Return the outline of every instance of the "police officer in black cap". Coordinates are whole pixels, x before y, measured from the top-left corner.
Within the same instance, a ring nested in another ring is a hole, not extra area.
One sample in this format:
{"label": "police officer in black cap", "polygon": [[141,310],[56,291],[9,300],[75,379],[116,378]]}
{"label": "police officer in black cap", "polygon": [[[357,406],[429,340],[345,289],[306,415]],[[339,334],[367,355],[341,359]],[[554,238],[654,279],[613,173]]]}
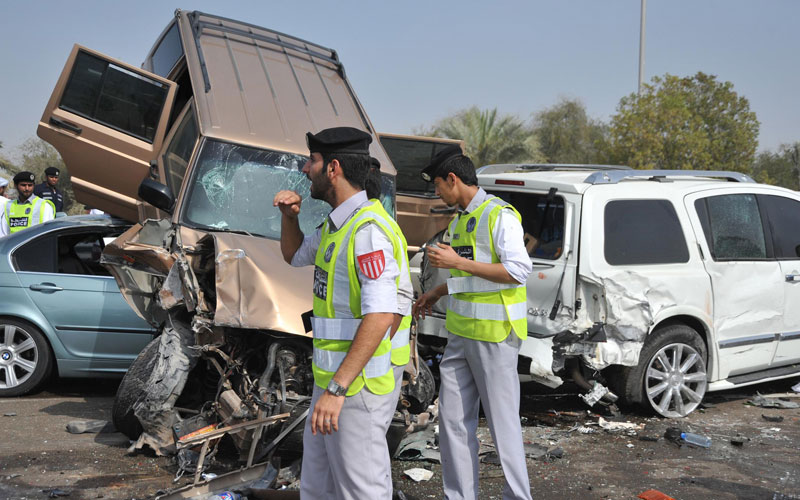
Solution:
{"label": "police officer in black cap", "polygon": [[63,192],[56,187],[59,179],[60,172],[58,168],[50,166],[45,169],[45,180],[41,183],[35,186],[34,191],[35,195],[43,199],[51,201],[54,205],[57,212],[63,211]]}
{"label": "police officer in black cap", "polygon": [[4,212],[0,222],[0,236],[4,236],[27,228],[54,218],[56,210],[52,202],[43,199],[33,194],[35,176],[32,172],[23,171],[15,175],[13,179],[18,193],[18,199],[6,203]]}
{"label": "police officer in black cap", "polygon": [[279,191],[272,202],[282,213],[281,249],[285,260],[293,266],[314,265],[313,308],[313,355],[314,391],[304,433],[301,498],[388,499],[392,497],[390,458],[385,437],[397,404],[396,378],[392,362],[393,337],[403,317],[410,314],[412,292],[410,281],[401,277],[409,275],[405,240],[396,224],[378,201],[369,199],[365,189],[372,170],[369,153],[370,135],[352,127],[337,127],[306,135],[310,158],[302,170],[311,181],[311,197],[326,201],[333,209],[324,223],[312,235],[303,235],[298,222],[303,197],[293,191]]}
{"label": "police officer in black cap", "polygon": [[530,500],[531,495],[519,417],[520,387],[517,372],[518,353],[527,333],[526,280],[531,271],[531,263],[525,248],[520,216],[514,207],[480,188],[473,163],[456,145],[439,152],[421,173],[423,180],[434,183],[436,194],[448,205],[458,205],[461,210],[448,225],[449,245],[432,245],[425,248],[428,261],[433,267],[450,270],[451,277],[446,283],[426,292],[414,303],[414,316],[424,318],[440,298],[448,296],[446,319],[448,342],[439,367],[440,377],[439,408],[442,475],[445,498],[478,498],[478,440],[475,433],[478,424],[479,407],[483,407],[504,473],[503,499]]}

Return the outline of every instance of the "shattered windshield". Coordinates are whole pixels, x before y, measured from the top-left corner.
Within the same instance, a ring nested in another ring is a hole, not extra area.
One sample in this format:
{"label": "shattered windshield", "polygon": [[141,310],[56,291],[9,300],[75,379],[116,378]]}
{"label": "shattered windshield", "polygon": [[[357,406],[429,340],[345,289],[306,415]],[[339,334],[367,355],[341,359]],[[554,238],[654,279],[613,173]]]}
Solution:
{"label": "shattered windshield", "polygon": [[281,217],[280,210],[272,206],[274,195],[281,190],[293,190],[299,193],[303,199],[299,220],[301,230],[307,234],[313,232],[331,210],[325,202],[310,198],[310,182],[301,171],[308,157],[301,155],[253,148],[207,139],[203,147],[189,189],[182,218],[196,227],[220,230],[241,231],[274,239],[280,239]]}

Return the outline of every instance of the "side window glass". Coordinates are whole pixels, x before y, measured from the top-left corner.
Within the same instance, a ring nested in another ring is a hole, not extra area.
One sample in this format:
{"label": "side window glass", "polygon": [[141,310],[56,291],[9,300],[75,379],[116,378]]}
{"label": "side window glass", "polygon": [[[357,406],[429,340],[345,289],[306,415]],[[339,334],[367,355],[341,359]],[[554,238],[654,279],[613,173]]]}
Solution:
{"label": "side window glass", "polygon": [[667,200],[613,200],[606,205],[604,213],[604,250],[605,260],[611,265],[664,264],[689,262],[689,254],[682,228],[673,204]]}
{"label": "side window glass", "polygon": [[772,234],[775,257],[779,259],[790,259],[795,260],[800,259],[800,202],[794,199],[771,195],[758,196],[766,208]]}
{"label": "side window glass", "polygon": [[[59,235],[57,245],[57,273],[67,274],[99,276],[110,276],[109,272],[100,264],[100,258],[105,245],[105,238],[113,236],[109,233],[97,232],[90,233],[76,233]],[[121,234],[117,230],[113,235]]]}
{"label": "side window glass", "polygon": [[13,257],[14,266],[18,271],[29,272],[54,273],[56,268],[55,262],[54,237],[48,235],[30,241],[20,247],[14,252]]}
{"label": "side window glass", "polygon": [[708,226],[703,228],[707,232],[706,237],[711,243],[711,252],[714,260],[747,260],[766,259],[767,255],[764,232],[756,196],[751,194],[735,194],[709,197],[705,199],[706,205],[705,214],[707,214]]}
{"label": "side window glass", "polygon": [[382,137],[381,142],[397,171],[397,183],[398,191],[402,193],[433,194],[433,184],[423,181],[420,177],[420,171],[429,164],[436,151],[437,143]]}
{"label": "side window glass", "polygon": [[166,78],[172,69],[183,54],[183,49],[177,23],[176,21],[162,39],[157,48],[153,53],[151,61],[152,72],[158,75]]}
{"label": "side window glass", "polygon": [[525,246],[531,258],[554,260],[559,258],[563,252],[564,229],[564,199],[560,196],[554,196],[550,197],[546,194],[535,194],[508,192],[492,192],[490,193],[503,199],[515,207],[521,215]]}
{"label": "side window glass", "polygon": [[74,66],[60,103],[61,108],[150,143],[153,142],[158,122],[168,91],[168,86],[156,81],[113,64],[82,51],[77,56]]}
{"label": "side window glass", "polygon": [[198,137],[198,133],[193,111],[193,109],[189,109],[166,150],[162,158],[165,170],[167,185],[171,189],[173,194],[177,196],[182,182],[185,175],[190,157]]}
{"label": "side window glass", "polygon": [[395,182],[395,177],[387,174],[380,174],[381,182],[381,186],[380,201],[384,208],[393,218],[396,217],[395,208],[395,200],[396,198],[395,193],[396,189]]}

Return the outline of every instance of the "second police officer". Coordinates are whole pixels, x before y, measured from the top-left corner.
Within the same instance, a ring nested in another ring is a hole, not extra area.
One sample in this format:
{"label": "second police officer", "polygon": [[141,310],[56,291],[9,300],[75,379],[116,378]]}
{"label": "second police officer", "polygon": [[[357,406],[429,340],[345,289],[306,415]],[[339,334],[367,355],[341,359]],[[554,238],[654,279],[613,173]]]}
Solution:
{"label": "second police officer", "polygon": [[45,179],[42,183],[38,184],[34,187],[34,194],[43,199],[51,201],[55,207],[56,212],[63,212],[63,193],[57,187],[60,172],[58,168],[50,166],[45,169]]}
{"label": "second police officer", "polygon": [[371,135],[355,128],[338,127],[307,135],[310,158],[302,170],[311,181],[311,197],[326,201],[333,209],[324,223],[311,235],[303,235],[298,222],[302,199],[295,191],[279,191],[272,202],[282,213],[281,248],[285,260],[294,266],[314,265],[313,304],[313,367],[315,386],[304,433],[301,492],[302,498],[390,499],[392,495],[390,459],[385,436],[397,403],[396,383],[391,334],[410,313],[412,293],[408,273],[405,238],[378,200],[370,200],[364,190],[371,172],[369,149]]}
{"label": "second police officer", "polygon": [[446,316],[448,343],[439,366],[441,383],[439,400],[440,440],[444,494],[447,499],[478,499],[478,442],[476,434],[481,404],[505,475],[504,499],[532,499],[519,418],[520,385],[517,373],[517,359],[522,340],[527,336],[527,312],[525,281],[533,268],[524,245],[519,213],[509,204],[478,187],[474,164],[456,145],[441,150],[421,173],[423,180],[434,183],[436,194],[448,205],[458,205],[462,211],[448,226],[451,245],[428,246],[426,251],[429,262],[433,267],[450,269],[451,277],[446,283],[423,294],[414,305],[414,315],[423,317],[442,296],[449,295]]}

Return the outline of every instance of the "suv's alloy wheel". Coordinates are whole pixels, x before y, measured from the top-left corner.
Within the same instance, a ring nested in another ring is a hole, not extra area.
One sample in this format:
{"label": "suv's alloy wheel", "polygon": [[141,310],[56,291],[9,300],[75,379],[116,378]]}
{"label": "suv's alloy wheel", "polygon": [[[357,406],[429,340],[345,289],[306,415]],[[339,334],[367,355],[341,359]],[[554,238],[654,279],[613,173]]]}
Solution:
{"label": "suv's alloy wheel", "polygon": [[648,404],[653,410],[664,417],[673,418],[685,417],[699,406],[705,394],[707,386],[706,359],[706,351],[704,343],[695,330],[683,325],[673,325],[654,332],[640,355],[639,369],[644,368],[641,372],[643,393],[641,401]]}
{"label": "suv's alloy wheel", "polygon": [[656,330],[650,335],[641,351],[638,365],[630,367],[612,367],[607,374],[607,379],[626,403],[637,403],[665,417],[672,418],[685,417],[699,406],[707,390],[707,378],[706,367],[707,351],[705,343],[695,330],[685,325],[670,325]]}

